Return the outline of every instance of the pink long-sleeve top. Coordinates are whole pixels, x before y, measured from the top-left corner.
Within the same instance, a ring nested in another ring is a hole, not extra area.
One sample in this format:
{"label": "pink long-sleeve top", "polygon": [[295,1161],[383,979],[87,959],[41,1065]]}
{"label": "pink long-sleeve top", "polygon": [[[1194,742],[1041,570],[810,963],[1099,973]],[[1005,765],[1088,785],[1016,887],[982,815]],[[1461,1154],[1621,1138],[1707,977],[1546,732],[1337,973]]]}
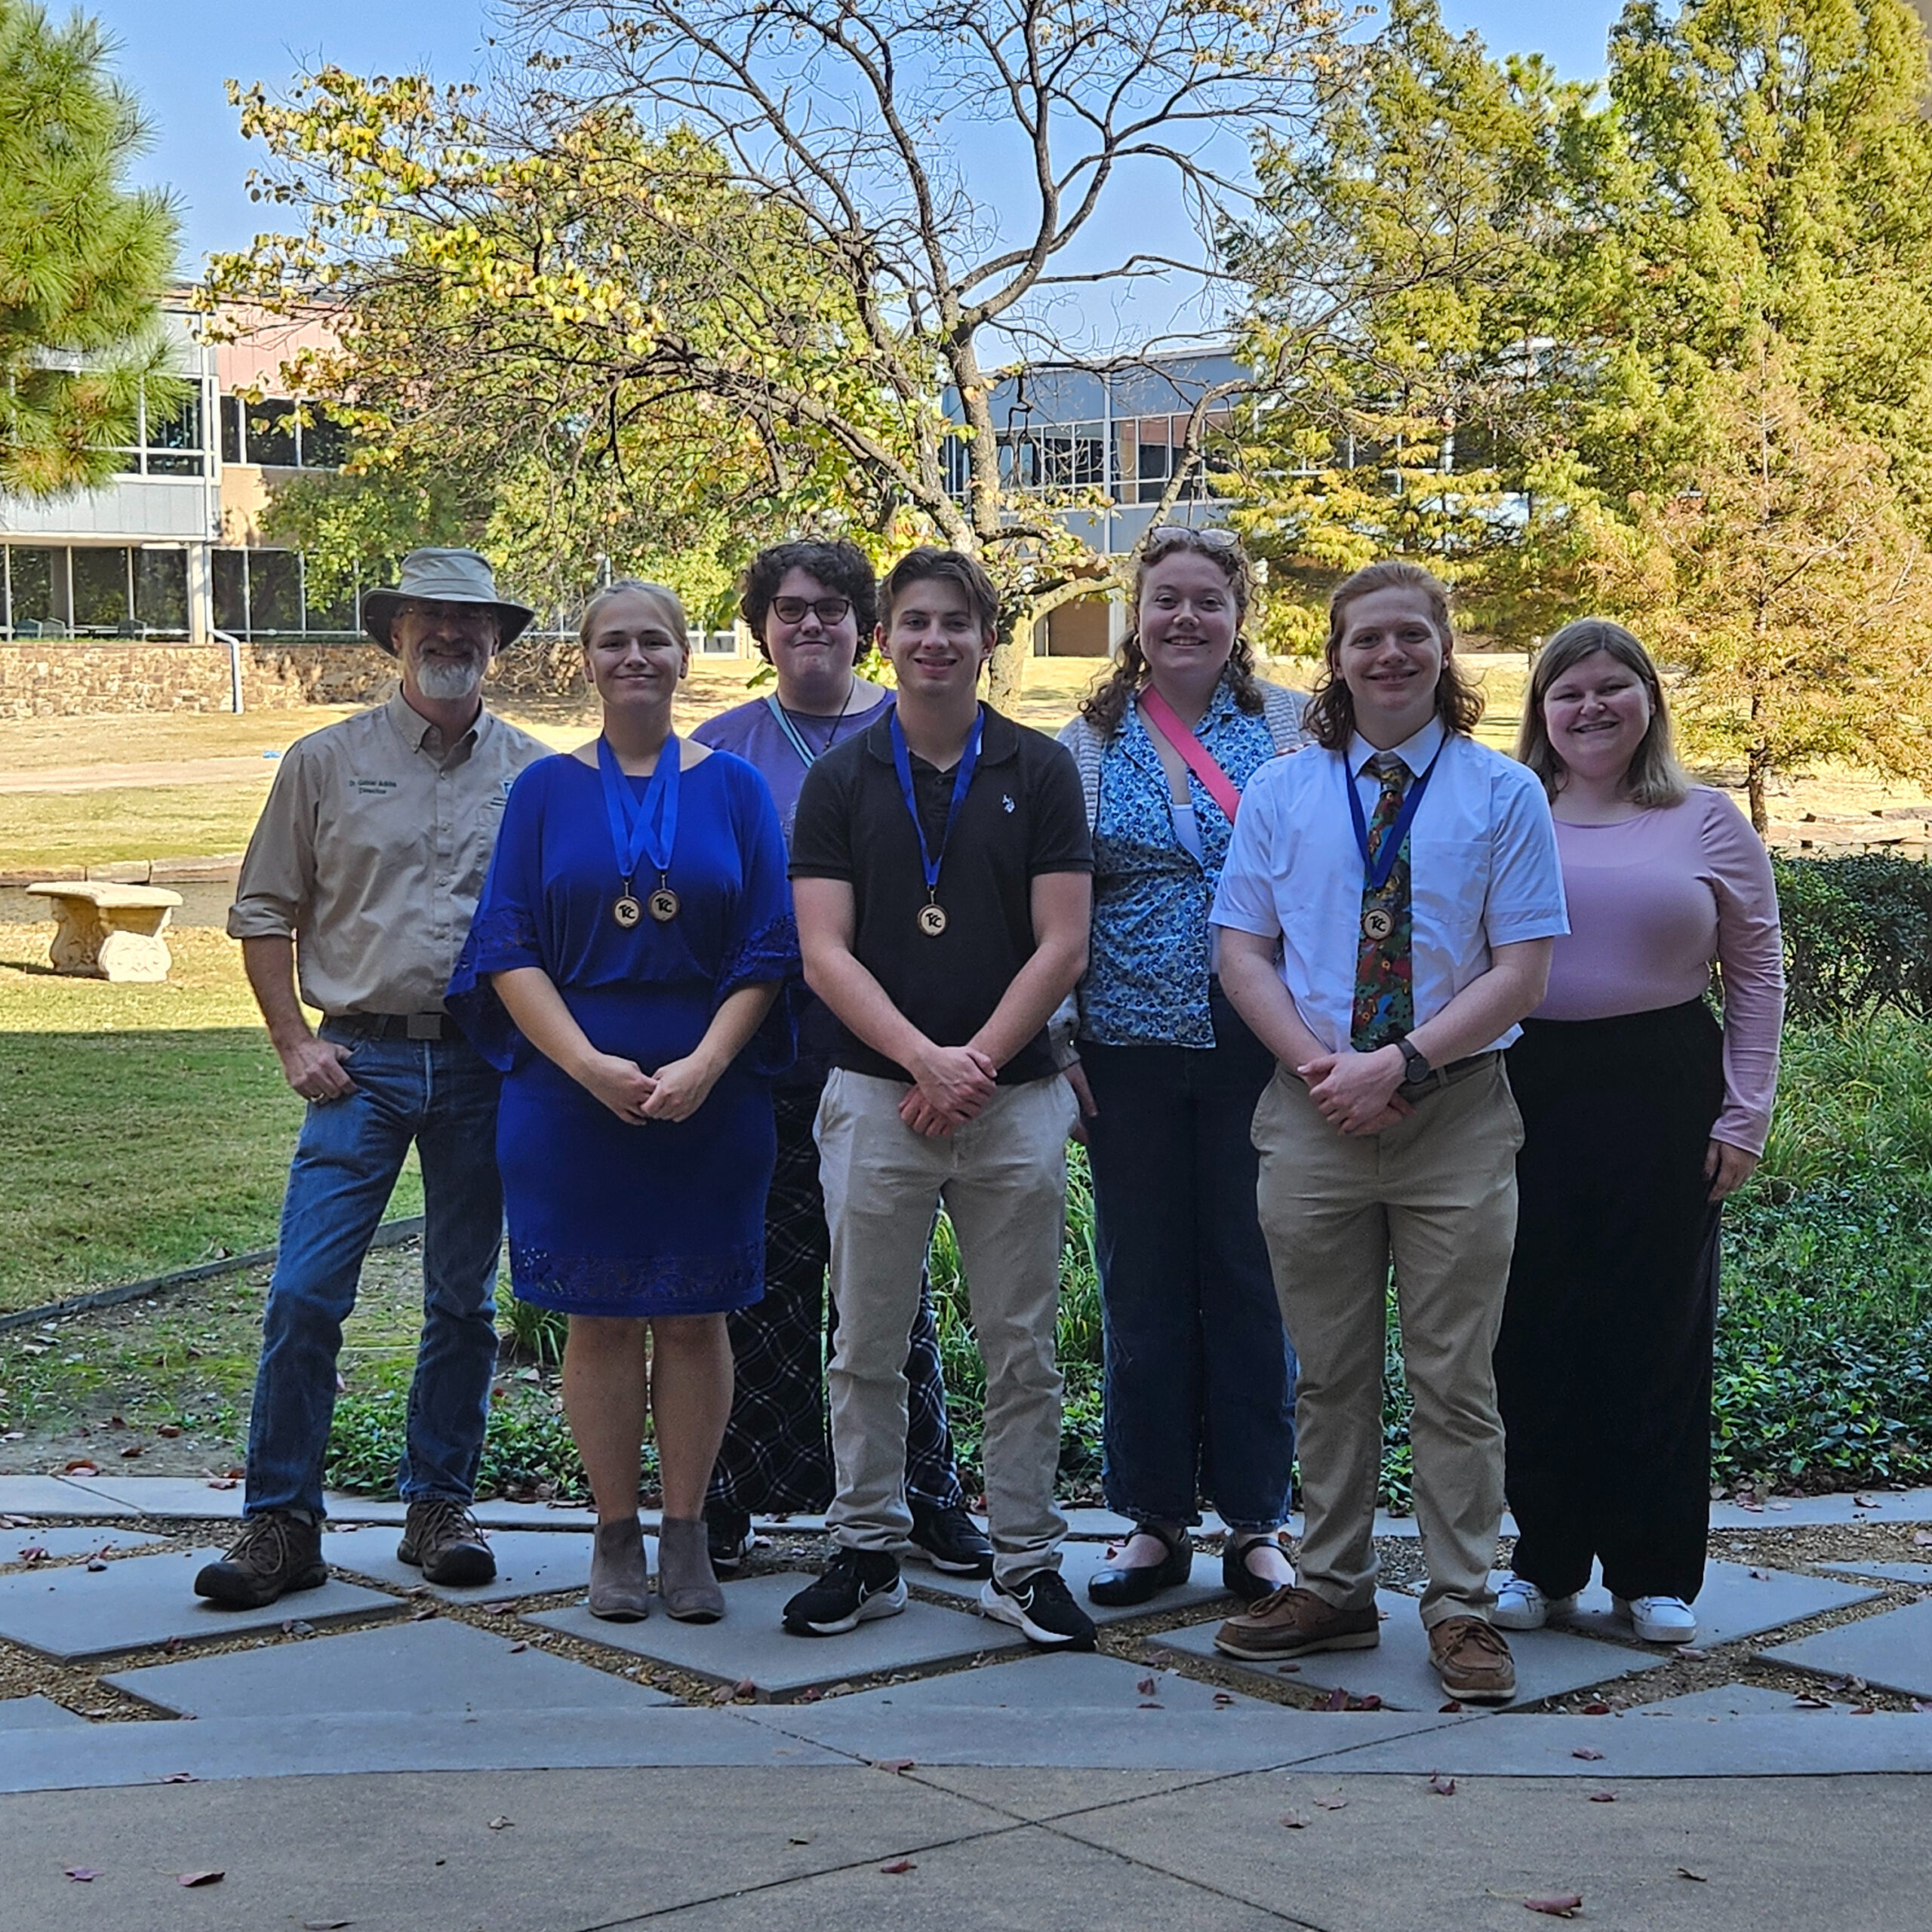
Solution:
{"label": "pink long-sleeve top", "polygon": [[1652,809],[1607,825],[1555,825],[1571,930],[1556,940],[1547,995],[1534,1017],[1556,1022],[1592,1020],[1666,1008],[1700,996],[1709,985],[1713,961],[1720,967],[1724,991],[1724,1103],[1712,1137],[1757,1155],[1764,1151],[1777,1081],[1784,992],[1779,912],[1770,863],[1762,844],[1737,807],[1721,790],[1697,786],[1681,806]]}

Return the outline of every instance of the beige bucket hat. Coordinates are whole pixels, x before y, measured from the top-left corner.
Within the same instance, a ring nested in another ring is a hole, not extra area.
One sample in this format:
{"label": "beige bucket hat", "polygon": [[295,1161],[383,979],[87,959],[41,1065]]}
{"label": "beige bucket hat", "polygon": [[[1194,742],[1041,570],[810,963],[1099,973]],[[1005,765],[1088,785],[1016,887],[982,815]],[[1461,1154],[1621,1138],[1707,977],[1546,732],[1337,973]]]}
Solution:
{"label": "beige bucket hat", "polygon": [[403,560],[399,586],[370,590],[362,596],[361,614],[364,627],[378,644],[394,654],[390,630],[398,607],[406,600],[484,605],[496,610],[500,622],[499,649],[506,648],[523,632],[536,614],[531,608],[498,596],[488,561],[481,554],[468,549],[425,547],[411,551]]}

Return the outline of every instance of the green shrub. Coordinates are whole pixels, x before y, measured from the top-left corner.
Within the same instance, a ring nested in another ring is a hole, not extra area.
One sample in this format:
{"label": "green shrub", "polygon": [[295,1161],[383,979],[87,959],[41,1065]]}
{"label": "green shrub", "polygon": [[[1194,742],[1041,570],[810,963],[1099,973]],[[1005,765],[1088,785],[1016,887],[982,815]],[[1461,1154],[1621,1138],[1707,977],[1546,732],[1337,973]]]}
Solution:
{"label": "green shrub", "polygon": [[1777,858],[1774,862],[1784,935],[1791,1021],[1804,1025],[1841,1023],[1887,1009],[1921,1021],[1932,1017],[1932,866],[1880,853],[1829,858]]}

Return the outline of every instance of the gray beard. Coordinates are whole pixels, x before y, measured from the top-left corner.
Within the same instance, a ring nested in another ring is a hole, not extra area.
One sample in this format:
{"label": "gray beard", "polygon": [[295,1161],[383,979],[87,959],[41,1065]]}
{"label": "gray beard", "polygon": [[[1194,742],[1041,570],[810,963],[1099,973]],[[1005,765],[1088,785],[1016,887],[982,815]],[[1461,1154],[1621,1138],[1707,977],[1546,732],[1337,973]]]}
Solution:
{"label": "gray beard", "polygon": [[481,668],[474,663],[460,666],[426,662],[417,665],[415,679],[423,696],[438,703],[458,702],[474,695],[481,685]]}

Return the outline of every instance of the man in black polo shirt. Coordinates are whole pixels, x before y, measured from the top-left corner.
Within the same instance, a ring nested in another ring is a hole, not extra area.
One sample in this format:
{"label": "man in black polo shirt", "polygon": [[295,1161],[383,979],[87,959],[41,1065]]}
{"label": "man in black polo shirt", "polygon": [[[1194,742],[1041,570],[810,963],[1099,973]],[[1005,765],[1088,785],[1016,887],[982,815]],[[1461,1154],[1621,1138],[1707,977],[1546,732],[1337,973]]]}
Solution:
{"label": "man in black polo shirt", "polygon": [[906,1595],[892,1551],[912,1525],[903,1489],[907,1413],[904,1337],[913,1316],[932,1218],[943,1201],[958,1237],[986,1378],[983,1460],[995,1574],[982,1589],[981,1608],[1043,1646],[1091,1647],[1094,1630],[1057,1574],[1065,1524],[1053,1502],[1062,1412],[1054,1340],[1065,1201],[1065,1144],[1076,1109],[1047,1045],[1046,1020],[1085,969],[1092,854],[1076,769],[1060,746],[980,704],[977,681],[995,641],[998,596],[981,566],[961,553],[922,546],[903,558],[881,585],[881,641],[897,675],[896,709],[812,767],[795,819],[791,872],[808,983],[841,1022],[841,1041],[817,1119],[838,1334],[828,1375],[838,1494],[828,1518],[837,1550],[824,1575],[786,1605],[785,1626],[798,1635],[830,1635],[903,1609]]}

